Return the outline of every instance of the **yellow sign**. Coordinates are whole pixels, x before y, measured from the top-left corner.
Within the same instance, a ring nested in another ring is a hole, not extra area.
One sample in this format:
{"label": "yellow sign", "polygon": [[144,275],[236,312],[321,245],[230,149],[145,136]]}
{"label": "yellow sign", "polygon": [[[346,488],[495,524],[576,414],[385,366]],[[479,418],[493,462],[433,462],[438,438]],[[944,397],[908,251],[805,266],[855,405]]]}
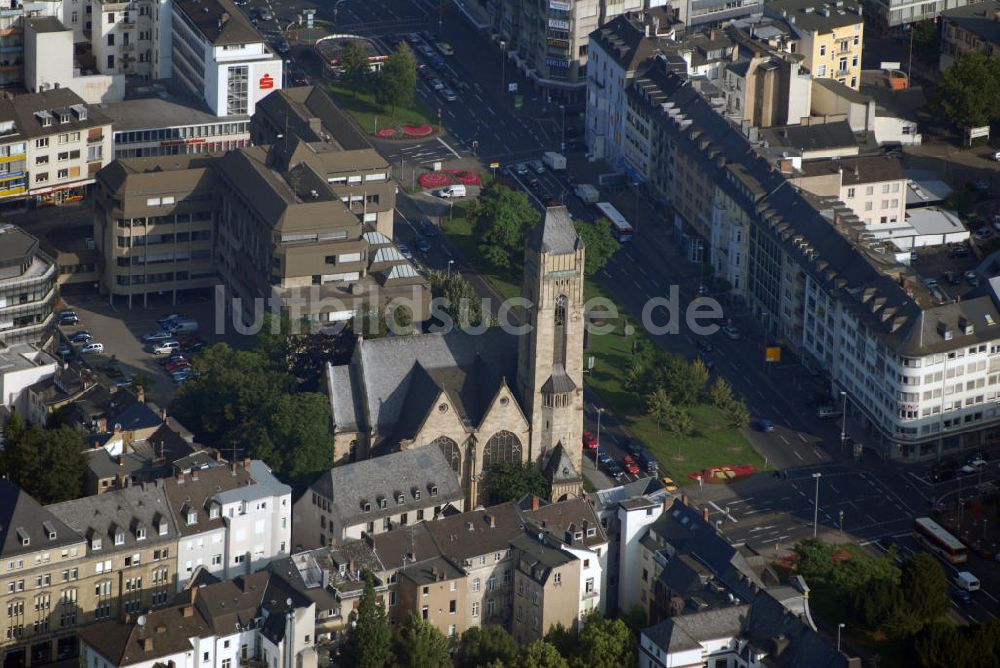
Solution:
{"label": "yellow sign", "polygon": [[781,359],[781,348],[778,346],[770,346],[766,347],[765,356],[765,362],[779,363]]}

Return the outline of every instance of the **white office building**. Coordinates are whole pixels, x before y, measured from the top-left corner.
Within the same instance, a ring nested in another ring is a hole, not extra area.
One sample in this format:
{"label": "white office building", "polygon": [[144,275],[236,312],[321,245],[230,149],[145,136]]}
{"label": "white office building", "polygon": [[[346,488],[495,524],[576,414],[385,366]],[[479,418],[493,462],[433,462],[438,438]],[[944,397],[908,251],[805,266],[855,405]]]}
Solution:
{"label": "white office building", "polygon": [[212,112],[219,116],[253,116],[257,102],[271,92],[283,86],[283,60],[269,49],[260,33],[251,25],[244,14],[229,0],[174,0],[171,23],[172,65],[173,77],[194,95],[202,97]]}

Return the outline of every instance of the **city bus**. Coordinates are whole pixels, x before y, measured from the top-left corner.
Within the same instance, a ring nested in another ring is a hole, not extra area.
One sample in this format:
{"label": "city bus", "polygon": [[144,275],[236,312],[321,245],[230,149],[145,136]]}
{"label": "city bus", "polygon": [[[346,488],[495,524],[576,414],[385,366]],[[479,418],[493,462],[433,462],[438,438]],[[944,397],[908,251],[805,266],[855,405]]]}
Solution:
{"label": "city bus", "polygon": [[610,221],[611,232],[619,243],[624,243],[632,240],[634,234],[634,230],[623,215],[611,204],[607,202],[598,202],[595,206],[600,210],[604,217]]}
{"label": "city bus", "polygon": [[914,536],[928,548],[952,564],[965,563],[968,559],[968,548],[954,536],[933,520],[925,517],[915,519]]}

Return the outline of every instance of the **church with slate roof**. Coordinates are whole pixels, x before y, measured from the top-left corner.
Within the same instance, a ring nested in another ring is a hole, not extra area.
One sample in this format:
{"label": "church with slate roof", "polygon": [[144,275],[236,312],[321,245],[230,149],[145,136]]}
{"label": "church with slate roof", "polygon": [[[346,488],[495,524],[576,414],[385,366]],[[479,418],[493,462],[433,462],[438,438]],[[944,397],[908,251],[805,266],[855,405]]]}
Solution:
{"label": "church with slate roof", "polygon": [[484,479],[492,465],[509,462],[534,462],[552,484],[553,501],[582,493],[583,374],[584,312],[584,248],[565,206],[547,208],[541,223],[527,235],[522,295],[531,304],[521,309],[521,334],[494,326],[479,334],[457,331],[366,340],[360,337],[350,363],[327,367],[326,378],[334,422],[334,460],[338,463],[361,460],[412,448],[439,447],[460,479],[468,509],[486,503]]}

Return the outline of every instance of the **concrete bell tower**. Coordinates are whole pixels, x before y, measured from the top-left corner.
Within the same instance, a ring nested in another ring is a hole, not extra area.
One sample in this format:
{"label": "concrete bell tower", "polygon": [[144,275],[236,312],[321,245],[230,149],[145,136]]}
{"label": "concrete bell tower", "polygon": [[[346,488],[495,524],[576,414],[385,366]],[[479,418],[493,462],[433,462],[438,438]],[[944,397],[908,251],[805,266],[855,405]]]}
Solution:
{"label": "concrete bell tower", "polygon": [[575,471],[571,472],[578,477],[582,469],[583,395],[584,290],[584,246],[576,232],[566,206],[548,207],[541,223],[529,234],[526,244],[522,295],[531,302],[524,322],[531,325],[531,332],[521,337],[519,346],[517,391],[531,426],[530,458],[544,468],[559,444]]}

